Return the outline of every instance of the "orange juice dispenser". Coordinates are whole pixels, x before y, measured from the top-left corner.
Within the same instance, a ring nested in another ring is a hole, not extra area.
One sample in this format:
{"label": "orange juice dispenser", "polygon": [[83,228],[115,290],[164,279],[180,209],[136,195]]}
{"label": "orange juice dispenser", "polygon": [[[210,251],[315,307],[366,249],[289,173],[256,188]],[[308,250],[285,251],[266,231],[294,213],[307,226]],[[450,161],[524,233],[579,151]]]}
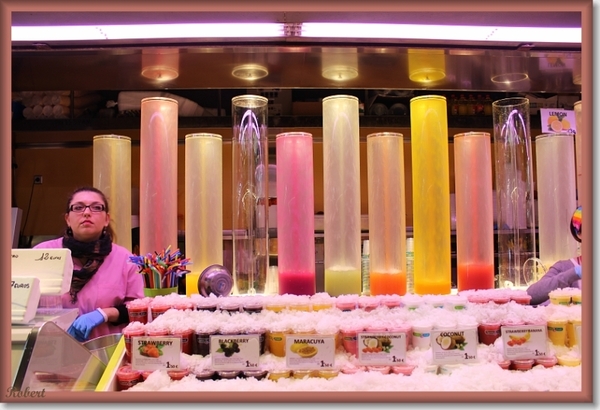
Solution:
{"label": "orange juice dispenser", "polygon": [[206,133],[193,133],[185,135],[185,233],[186,255],[191,261],[189,268],[190,272],[186,274],[186,295],[199,294],[198,283],[200,275],[206,268],[212,265],[223,265],[223,207],[222,182],[223,178],[222,163],[222,136],[218,134]]}
{"label": "orange juice dispenser", "polygon": [[361,225],[360,177],[359,122],[359,102],[357,97],[346,95],[336,95],[323,98],[323,173],[324,195],[324,291],[333,296],[361,293]]}
{"label": "orange juice dispenser", "polygon": [[390,294],[404,295],[406,291],[406,231],[404,175],[404,140],[402,134],[390,132],[372,133],[367,136],[367,164],[369,219],[370,273],[370,292],[371,296]]}
{"label": "orange juice dispenser", "polygon": [[419,295],[430,294],[447,294],[451,292],[450,210],[449,163],[446,97],[431,95],[425,95],[410,99],[410,106],[413,199],[414,274],[414,293]]}
{"label": "orange juice dispenser", "polygon": [[490,134],[483,132],[469,132],[454,135],[454,142],[455,192],[456,205],[457,287],[458,291],[494,288],[494,245],[493,212],[492,169]]}

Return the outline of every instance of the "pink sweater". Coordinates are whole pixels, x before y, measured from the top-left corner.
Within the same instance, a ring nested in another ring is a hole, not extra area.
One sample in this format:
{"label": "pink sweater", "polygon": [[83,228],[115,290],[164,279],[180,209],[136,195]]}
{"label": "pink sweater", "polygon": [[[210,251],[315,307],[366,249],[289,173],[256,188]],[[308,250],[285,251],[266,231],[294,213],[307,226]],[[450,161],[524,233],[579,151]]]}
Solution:
{"label": "pink sweater", "polygon": [[[79,316],[99,308],[113,307],[122,304],[127,300],[135,299],[144,297],[142,275],[138,273],[138,266],[128,260],[132,254],[125,248],[113,243],[111,251],[92,278],[79,292],[75,304],[71,303],[71,299],[68,292],[62,295],[62,304],[65,309],[79,308]],[[103,323],[92,330],[89,340],[108,334],[119,333],[126,324],[116,326],[109,323]],[[62,237],[37,244],[34,248],[62,248]],[[82,266],[74,259],[74,270],[79,270]]]}

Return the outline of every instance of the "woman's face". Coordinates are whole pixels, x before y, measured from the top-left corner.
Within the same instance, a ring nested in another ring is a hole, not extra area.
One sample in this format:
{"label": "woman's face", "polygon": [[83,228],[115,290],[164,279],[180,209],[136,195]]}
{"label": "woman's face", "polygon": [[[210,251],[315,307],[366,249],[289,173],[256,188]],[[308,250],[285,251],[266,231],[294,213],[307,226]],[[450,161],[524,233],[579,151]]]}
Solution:
{"label": "woman's face", "polygon": [[[88,191],[82,191],[75,194],[69,205],[70,209],[65,218],[67,225],[72,229],[74,238],[80,241],[87,242],[93,241],[99,239],[104,228],[109,225],[110,219],[109,215],[105,210],[106,205],[100,195],[94,192]],[[78,208],[84,207],[84,210],[73,210],[73,207]]]}

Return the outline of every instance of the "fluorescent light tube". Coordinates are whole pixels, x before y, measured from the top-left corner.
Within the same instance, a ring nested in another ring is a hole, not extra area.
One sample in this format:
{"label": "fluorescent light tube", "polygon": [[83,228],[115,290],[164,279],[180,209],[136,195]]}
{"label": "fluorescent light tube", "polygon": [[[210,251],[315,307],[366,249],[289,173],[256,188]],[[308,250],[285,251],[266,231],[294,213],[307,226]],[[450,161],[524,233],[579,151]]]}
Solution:
{"label": "fluorescent light tube", "polygon": [[556,28],[522,27],[467,26],[453,25],[427,25],[393,24],[347,23],[302,23],[301,37],[338,38],[402,39],[439,40],[504,42],[508,41],[519,42],[545,42],[568,43],[581,43],[582,39],[581,28]]}
{"label": "fluorescent light tube", "polygon": [[12,26],[12,41],[69,41],[102,40],[147,39],[204,38],[249,38],[282,37],[284,33],[284,25],[277,23],[204,23],[200,24],[154,24],[132,25],[100,25],[88,26],[84,25],[64,26]]}

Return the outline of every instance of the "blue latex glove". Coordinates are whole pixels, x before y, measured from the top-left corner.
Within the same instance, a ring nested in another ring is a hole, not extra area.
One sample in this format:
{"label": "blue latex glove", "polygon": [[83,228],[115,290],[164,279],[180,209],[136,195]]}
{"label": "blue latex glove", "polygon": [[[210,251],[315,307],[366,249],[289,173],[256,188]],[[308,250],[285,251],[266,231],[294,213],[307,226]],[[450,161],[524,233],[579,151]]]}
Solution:
{"label": "blue latex glove", "polygon": [[582,274],[582,270],[581,265],[578,265],[574,267],[576,273],[581,280]]}
{"label": "blue latex glove", "polygon": [[84,342],[88,339],[92,329],[101,324],[105,322],[104,317],[97,309],[93,311],[88,313],[80,316],[76,319],[68,329],[67,332],[77,340],[80,342]]}

